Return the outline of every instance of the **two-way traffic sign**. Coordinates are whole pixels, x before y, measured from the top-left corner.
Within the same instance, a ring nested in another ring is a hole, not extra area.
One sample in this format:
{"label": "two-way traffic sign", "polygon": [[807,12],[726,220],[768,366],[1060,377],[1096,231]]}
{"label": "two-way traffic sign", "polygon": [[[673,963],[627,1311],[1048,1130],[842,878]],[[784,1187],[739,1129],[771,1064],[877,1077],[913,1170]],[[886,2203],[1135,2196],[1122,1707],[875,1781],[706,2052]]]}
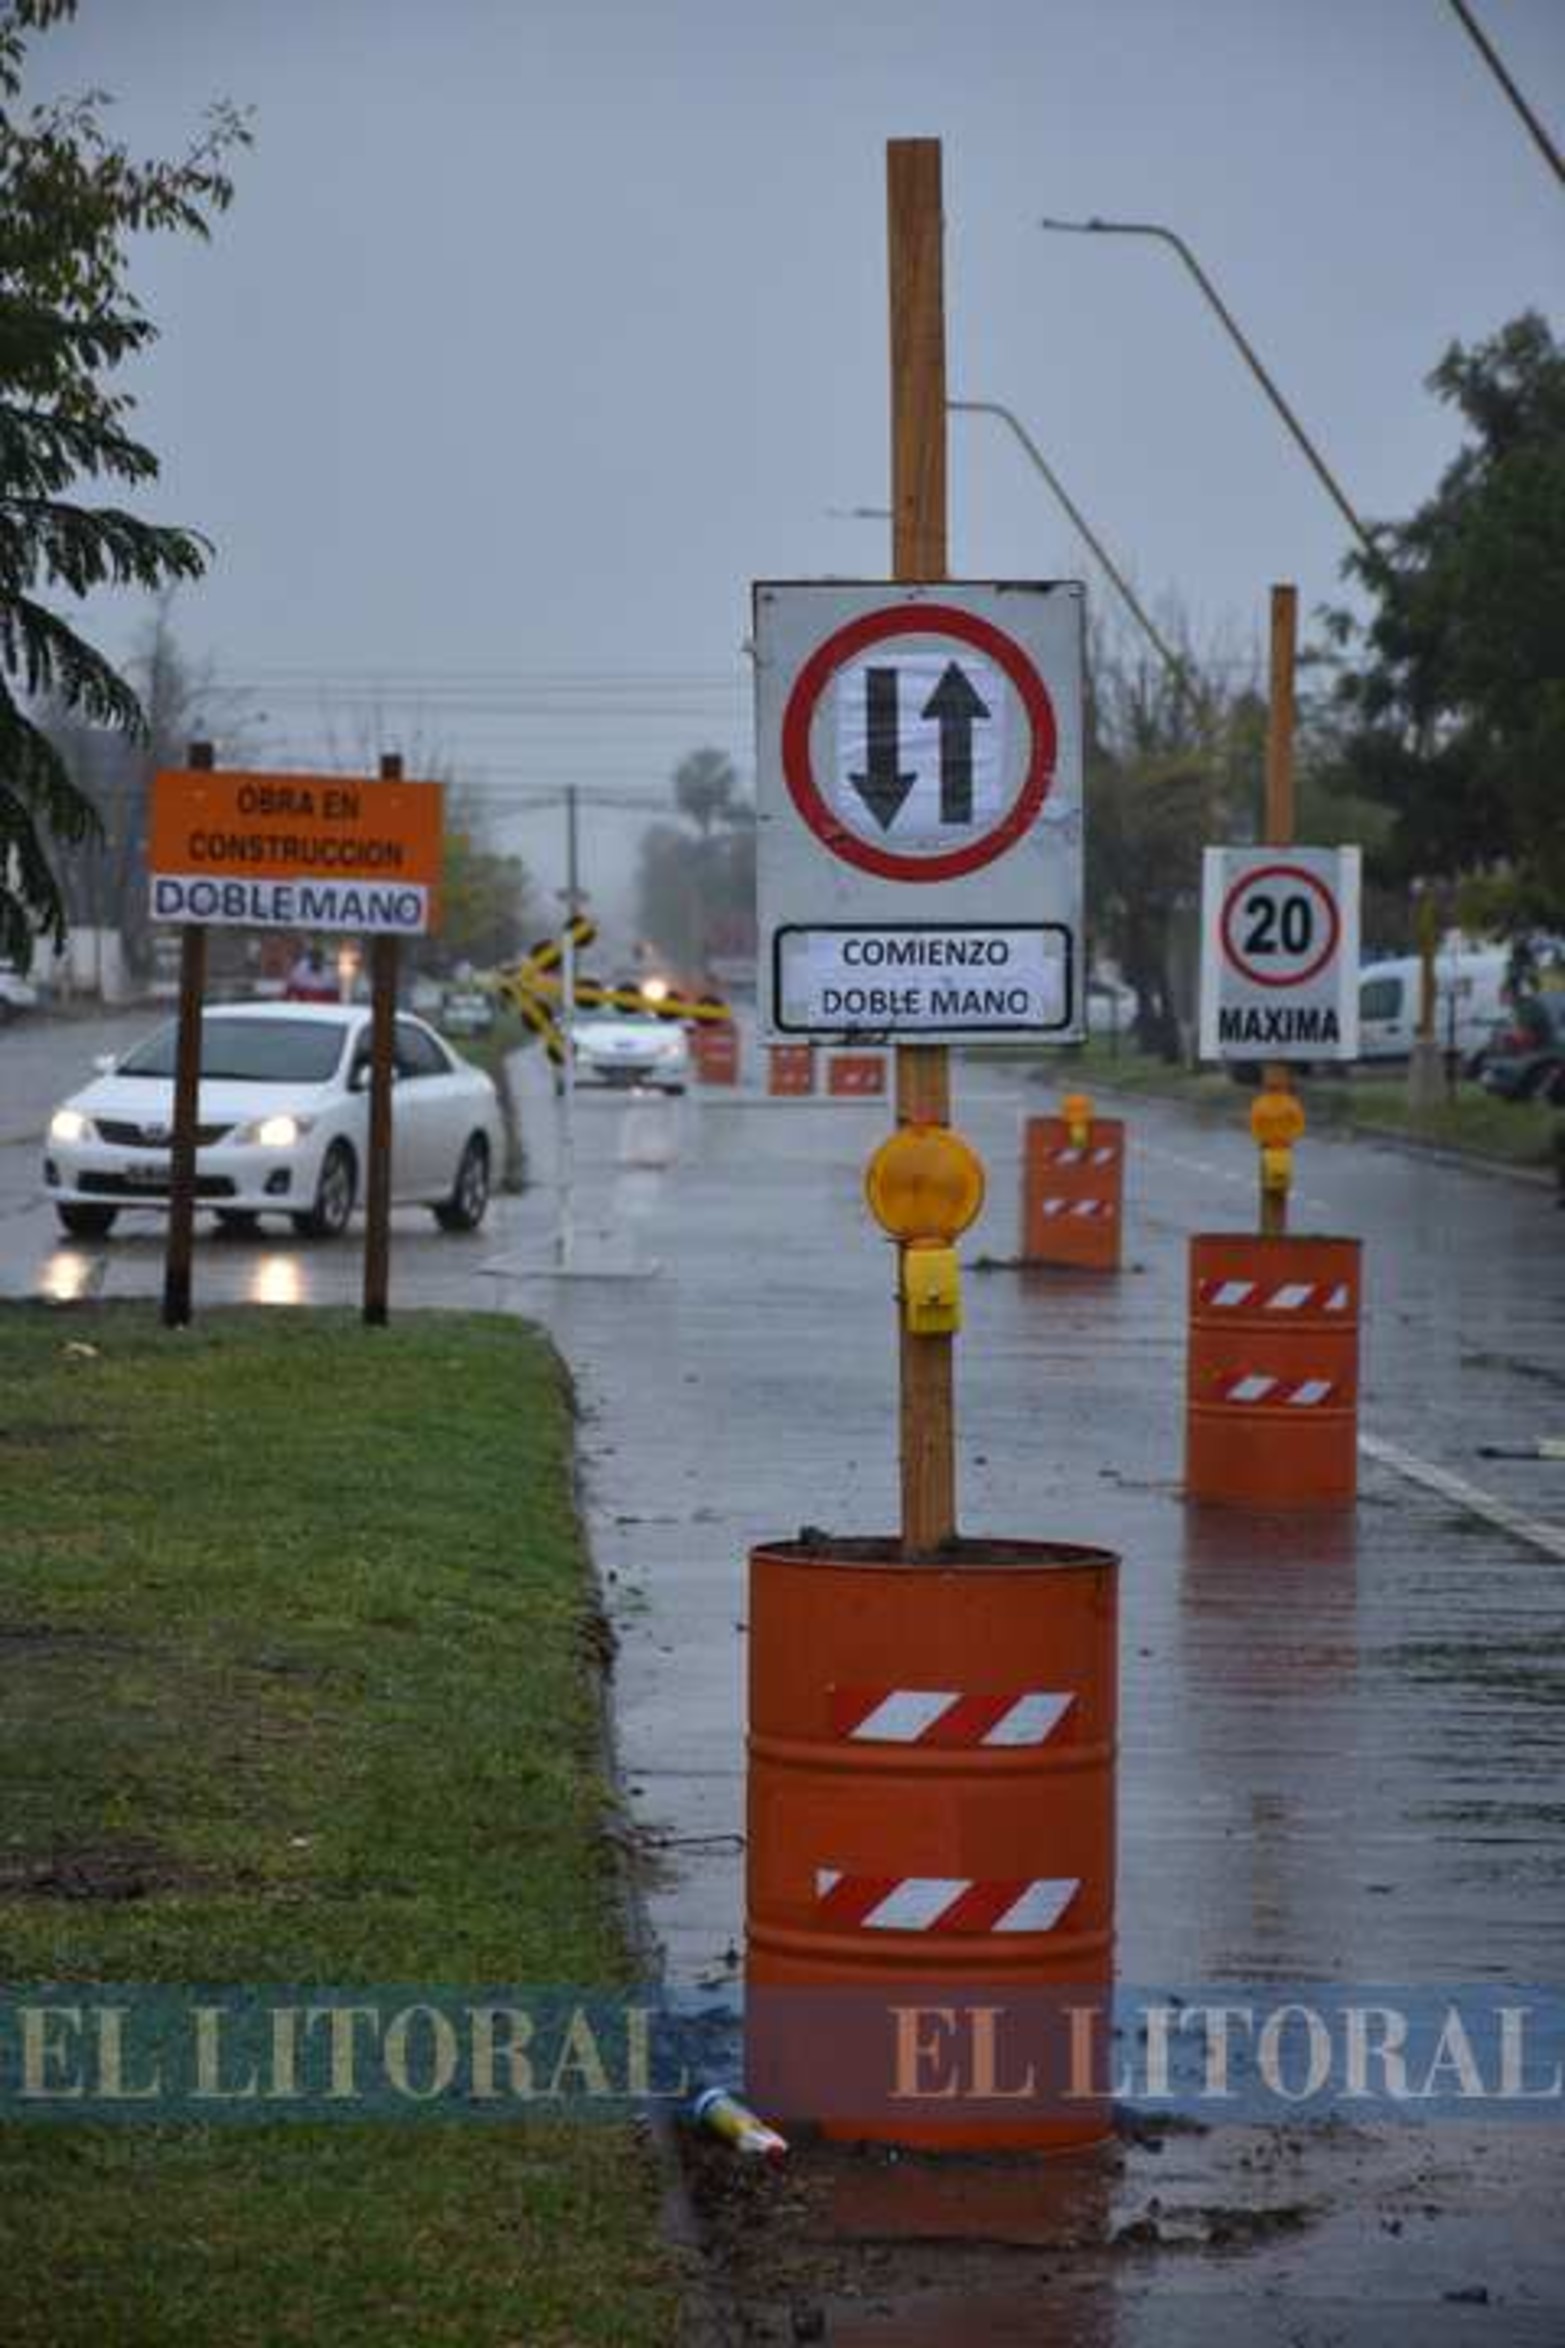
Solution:
{"label": "two-way traffic sign", "polygon": [[1081,588],[1077,585],[760,584],[755,590],[760,918],[764,1021],[777,1037],[901,1036],[930,1042],[1027,1033],[1067,1042],[1081,1034]]}

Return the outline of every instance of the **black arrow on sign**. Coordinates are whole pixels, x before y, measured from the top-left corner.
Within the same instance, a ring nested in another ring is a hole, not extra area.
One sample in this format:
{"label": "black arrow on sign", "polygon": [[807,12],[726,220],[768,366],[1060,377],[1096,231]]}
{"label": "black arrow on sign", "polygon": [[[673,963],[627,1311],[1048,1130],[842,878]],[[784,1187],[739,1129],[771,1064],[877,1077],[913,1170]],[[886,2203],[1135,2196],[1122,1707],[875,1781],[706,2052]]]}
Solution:
{"label": "black arrow on sign", "polygon": [[917,779],[916,771],[906,772],[899,768],[898,671],[894,668],[867,668],[866,673],[867,772],[850,774],[849,780],[883,830],[888,830]]}
{"label": "black arrow on sign", "polygon": [[949,662],[921,714],[938,719],[940,731],[941,773],[940,822],[947,825],[967,825],[973,822],[973,721],[991,714],[965,671],[955,662]]}

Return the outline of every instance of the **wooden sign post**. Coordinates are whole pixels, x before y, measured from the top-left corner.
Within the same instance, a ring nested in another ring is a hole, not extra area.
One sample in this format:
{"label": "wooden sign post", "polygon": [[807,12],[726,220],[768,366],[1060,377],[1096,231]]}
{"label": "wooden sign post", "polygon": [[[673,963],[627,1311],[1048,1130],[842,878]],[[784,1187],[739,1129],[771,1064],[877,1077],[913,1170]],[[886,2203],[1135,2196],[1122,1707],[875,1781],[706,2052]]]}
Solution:
{"label": "wooden sign post", "polygon": [[[887,159],[892,449],[893,571],[898,582],[943,580],[947,569],[945,336],[943,298],[943,224],[941,146],[937,139],[889,141]],[[900,1335],[902,1544],[909,1558],[934,1552],[956,1535],[953,1404],[953,1337],[913,1334],[907,1329],[903,1298],[908,1247],[899,1246],[898,1314]],[[950,1122],[949,1050],[943,1045],[900,1045],[895,1052],[898,1125]]]}
{"label": "wooden sign post", "polygon": [[[202,1007],[206,972],[206,928],[200,922],[186,922],[181,929],[178,1020],[173,1105],[169,1203],[162,1310],[162,1325],[171,1328],[188,1326],[192,1312],[192,1263],[196,1196]],[[194,741],[188,748],[188,766],[196,772],[212,771],[215,762],[212,744]]]}
{"label": "wooden sign post", "polygon": [[[1294,776],[1295,685],[1297,590],[1292,584],[1276,584],[1271,591],[1268,732],[1266,746],[1264,836],[1266,846],[1293,847],[1296,827]],[[1284,1235],[1287,1229],[1288,1205],[1286,1189],[1268,1189],[1263,1182],[1260,1195],[1260,1230],[1263,1235]],[[1266,1065],[1263,1079],[1267,1092],[1292,1093],[1292,1076],[1285,1062]]]}
{"label": "wooden sign post", "polygon": [[[369,1117],[366,1175],[362,1318],[367,1326],[386,1326],[389,1310],[390,1218],[393,1138],[393,1094],[399,950],[397,935],[382,933],[371,939],[371,990],[372,1000]],[[379,761],[380,780],[398,782],[403,780],[403,761],[399,754],[384,754]]]}

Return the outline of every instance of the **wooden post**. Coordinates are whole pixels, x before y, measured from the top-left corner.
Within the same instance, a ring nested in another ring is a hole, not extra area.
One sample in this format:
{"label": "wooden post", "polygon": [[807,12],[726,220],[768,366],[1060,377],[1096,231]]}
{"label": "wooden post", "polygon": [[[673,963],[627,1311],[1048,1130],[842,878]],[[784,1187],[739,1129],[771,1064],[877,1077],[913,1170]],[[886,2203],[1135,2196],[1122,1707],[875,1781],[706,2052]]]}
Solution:
{"label": "wooden post", "polygon": [[[206,970],[206,929],[200,924],[185,924],[181,931],[178,1020],[170,1166],[169,1209],[162,1309],[164,1327],[186,1327],[192,1318],[192,1262],[196,1196],[202,1005]],[[192,741],[187,750],[187,764],[193,770],[210,771],[215,764],[212,744]]]}
{"label": "wooden post", "polygon": [[[398,938],[393,934],[376,934],[371,941],[371,1066],[365,1190],[365,1226],[362,1318],[367,1326],[384,1327],[388,1320],[391,1189],[393,1140],[393,1077],[395,1057],[395,1020],[398,980]],[[383,754],[379,764],[380,780],[393,782],[403,780],[403,762],[399,754]]]}
{"label": "wooden post", "polygon": [[[1277,584],[1271,591],[1269,705],[1265,782],[1265,845],[1290,848],[1294,843],[1296,826],[1294,762],[1297,590],[1290,584]],[[1262,1189],[1260,1195],[1260,1234],[1285,1235],[1287,1228],[1287,1194],[1283,1192]],[[1285,1062],[1266,1065],[1263,1079],[1268,1090],[1291,1092],[1291,1073]]]}
{"label": "wooden post", "polygon": [[[887,162],[892,448],[893,568],[897,581],[938,581],[946,576],[946,406],[941,145],[937,139],[889,141]],[[905,1250],[899,1250],[902,1544],[908,1558],[935,1552],[956,1533],[952,1337],[909,1335],[901,1296]],[[949,1055],[944,1046],[901,1046],[895,1052],[897,1122],[948,1123],[950,1114]]]}

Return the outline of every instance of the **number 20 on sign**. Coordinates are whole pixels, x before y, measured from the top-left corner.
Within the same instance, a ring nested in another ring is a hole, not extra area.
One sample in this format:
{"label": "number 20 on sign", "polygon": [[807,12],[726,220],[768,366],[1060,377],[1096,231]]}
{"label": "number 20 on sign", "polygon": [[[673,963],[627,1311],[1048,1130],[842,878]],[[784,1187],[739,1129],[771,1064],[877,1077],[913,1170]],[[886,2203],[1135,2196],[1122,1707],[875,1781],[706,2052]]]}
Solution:
{"label": "number 20 on sign", "polygon": [[1276,1061],[1350,1059],[1358,1054],[1359,850],[1260,847],[1207,849],[1204,860],[1201,1031],[1202,1058]]}

